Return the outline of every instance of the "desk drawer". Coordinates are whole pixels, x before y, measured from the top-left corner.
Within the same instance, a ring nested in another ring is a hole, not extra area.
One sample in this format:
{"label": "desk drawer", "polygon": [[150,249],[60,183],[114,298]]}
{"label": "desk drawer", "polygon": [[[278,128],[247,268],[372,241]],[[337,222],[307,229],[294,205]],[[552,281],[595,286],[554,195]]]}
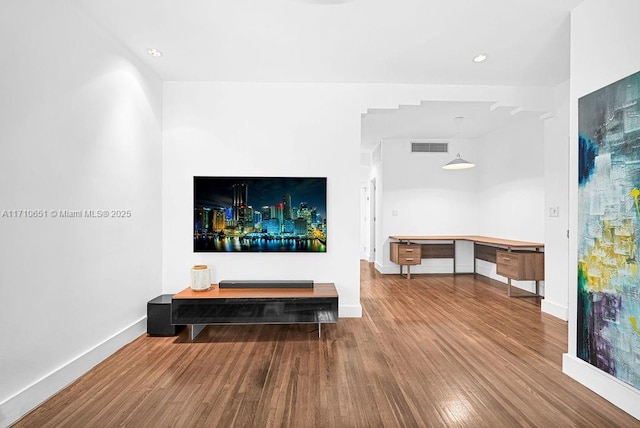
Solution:
{"label": "desk drawer", "polygon": [[518,271],[519,261],[518,257],[515,253],[511,253],[503,252],[498,251],[496,257],[496,266],[497,274],[504,276],[508,278],[516,279],[518,276]]}
{"label": "desk drawer", "polygon": [[421,254],[421,246],[419,245],[399,245],[398,248],[398,252],[399,256],[407,255],[408,256],[415,256],[419,258],[420,258]]}
{"label": "desk drawer", "polygon": [[544,253],[529,251],[515,252],[497,251],[496,256],[496,270],[497,274],[516,280],[544,280]]}
{"label": "desk drawer", "polygon": [[404,265],[417,265],[421,263],[421,258],[414,255],[399,255],[397,264]]}
{"label": "desk drawer", "polygon": [[404,244],[397,242],[392,242],[390,246],[390,258],[392,262],[401,265],[417,265],[421,264],[421,244]]}

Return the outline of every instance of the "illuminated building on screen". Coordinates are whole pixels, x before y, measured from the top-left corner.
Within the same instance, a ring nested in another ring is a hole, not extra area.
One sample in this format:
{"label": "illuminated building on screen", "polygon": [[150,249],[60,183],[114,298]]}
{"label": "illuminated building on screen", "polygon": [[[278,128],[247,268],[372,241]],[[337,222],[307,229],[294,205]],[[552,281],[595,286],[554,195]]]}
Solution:
{"label": "illuminated building on screen", "polygon": [[248,203],[248,186],[245,184],[233,184],[233,200],[232,204],[233,214],[233,220],[240,222],[241,208],[245,207]]}
{"label": "illuminated building on screen", "polygon": [[217,232],[224,231],[226,225],[225,222],[226,218],[225,211],[221,208],[212,210],[212,231]]}

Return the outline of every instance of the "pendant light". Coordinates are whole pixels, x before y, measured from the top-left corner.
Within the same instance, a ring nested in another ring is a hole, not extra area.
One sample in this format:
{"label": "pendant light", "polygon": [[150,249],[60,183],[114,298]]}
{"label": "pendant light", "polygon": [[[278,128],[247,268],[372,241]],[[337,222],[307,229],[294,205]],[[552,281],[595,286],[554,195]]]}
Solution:
{"label": "pendant light", "polygon": [[[455,159],[451,161],[441,168],[449,170],[454,170],[467,169],[475,167],[475,164],[465,160],[461,158],[459,152]],[[457,138],[458,144],[460,141],[460,127],[461,123],[464,118],[462,117],[457,117],[453,119],[457,126]]]}

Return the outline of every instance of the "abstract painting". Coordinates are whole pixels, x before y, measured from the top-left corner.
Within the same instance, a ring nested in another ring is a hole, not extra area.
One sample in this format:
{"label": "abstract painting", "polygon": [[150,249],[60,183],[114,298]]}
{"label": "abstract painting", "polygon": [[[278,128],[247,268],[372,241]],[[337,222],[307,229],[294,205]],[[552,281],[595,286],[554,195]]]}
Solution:
{"label": "abstract painting", "polygon": [[578,229],[577,356],[618,379],[640,389],[640,178],[640,71],[579,99],[579,118]]}

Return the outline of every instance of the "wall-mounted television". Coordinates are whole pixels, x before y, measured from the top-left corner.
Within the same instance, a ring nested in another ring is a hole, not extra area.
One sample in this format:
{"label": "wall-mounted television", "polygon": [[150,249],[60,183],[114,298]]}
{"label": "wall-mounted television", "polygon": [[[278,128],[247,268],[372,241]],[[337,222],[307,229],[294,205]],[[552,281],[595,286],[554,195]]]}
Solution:
{"label": "wall-mounted television", "polygon": [[194,252],[315,252],[322,253],[327,252],[326,177],[236,177],[194,176],[194,205],[193,230]]}

